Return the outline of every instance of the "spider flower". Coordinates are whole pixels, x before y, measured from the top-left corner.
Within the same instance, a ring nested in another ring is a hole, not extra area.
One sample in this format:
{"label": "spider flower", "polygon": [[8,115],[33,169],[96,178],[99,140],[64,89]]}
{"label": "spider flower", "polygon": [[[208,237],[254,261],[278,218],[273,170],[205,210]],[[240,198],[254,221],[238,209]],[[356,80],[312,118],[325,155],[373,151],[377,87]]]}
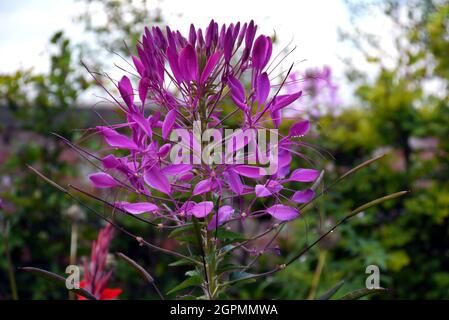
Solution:
{"label": "spider flower", "polygon": [[[118,200],[114,205],[117,209],[132,214],[149,214],[168,223],[181,225],[194,217],[205,220],[209,230],[217,228],[235,217],[257,216],[262,212],[253,209],[254,199],[263,199],[265,208],[262,213],[281,221],[296,219],[300,214],[296,204],[310,201],[314,194],[308,185],[317,179],[319,171],[311,168],[302,168],[291,171],[291,163],[295,157],[304,158],[300,138],[308,132],[310,125],[307,120],[284,121],[283,112],[293,104],[301,102],[302,90],[280,94],[289,73],[281,77],[270,78],[276,61],[272,57],[273,46],[271,37],[257,34],[257,27],[253,21],[219,26],[213,19],[205,30],[191,25],[188,34],[157,27],[147,28],[136,48],[136,55],[131,57],[138,77],[132,81],[125,75],[117,84],[121,99],[115,99],[124,116],[122,122],[114,125],[97,127],[97,131],[111,150],[120,150],[120,157],[112,151],[102,158],[103,171],[89,175],[92,185],[101,189],[118,188],[136,194],[139,200],[134,203]],[[266,148],[258,137],[262,130],[270,133],[270,145]],[[212,136],[215,150],[207,162],[203,160]],[[236,132],[224,136],[229,120],[233,121]],[[285,136],[278,129],[281,123],[288,127]],[[304,188],[292,190],[289,184],[304,184]],[[243,213],[241,202],[246,200],[250,202]],[[236,207],[232,199],[238,199],[240,205]],[[232,112],[226,109],[231,104]]]}

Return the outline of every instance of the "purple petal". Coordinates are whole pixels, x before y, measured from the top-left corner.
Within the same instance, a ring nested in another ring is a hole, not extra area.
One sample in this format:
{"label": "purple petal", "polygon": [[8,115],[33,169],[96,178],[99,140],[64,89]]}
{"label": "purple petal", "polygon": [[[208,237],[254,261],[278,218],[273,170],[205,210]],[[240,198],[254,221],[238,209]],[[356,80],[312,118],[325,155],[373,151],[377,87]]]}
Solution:
{"label": "purple petal", "polygon": [[290,152],[286,150],[282,150],[279,152],[278,159],[278,163],[279,167],[282,167],[289,166],[292,160],[292,156]]}
{"label": "purple petal", "polygon": [[270,82],[268,76],[266,72],[264,72],[258,77],[257,90],[257,97],[260,104],[261,104],[265,103],[270,91]]}
{"label": "purple petal", "polygon": [[135,56],[132,56],[132,59],[137,71],[141,77],[142,76],[143,76],[145,68],[144,67],[144,66],[140,60],[140,59]]}
{"label": "purple petal", "polygon": [[205,202],[201,202],[193,206],[194,207],[189,210],[189,213],[193,214],[195,217],[199,218],[203,218],[205,217],[212,211],[213,207],[214,206],[212,201],[203,201]]}
{"label": "purple petal", "polygon": [[211,191],[212,187],[212,183],[211,179],[208,179],[198,182],[194,189],[192,194],[193,196],[205,193]]}
{"label": "purple petal", "polygon": [[182,83],[183,79],[179,66],[178,60],[178,56],[174,47],[171,46],[167,48],[167,58],[174,77],[178,83]]}
{"label": "purple petal", "polygon": [[234,193],[238,195],[242,194],[243,190],[243,185],[241,181],[240,177],[236,172],[231,169],[229,170],[227,170],[226,175],[227,173],[228,183],[230,188]]}
{"label": "purple petal", "polygon": [[279,204],[278,204],[266,209],[266,212],[275,218],[282,221],[286,221],[291,220],[299,216],[299,212],[297,209],[287,206]]}
{"label": "purple petal", "polygon": [[162,170],[163,174],[174,176],[176,175],[185,173],[191,170],[192,170],[192,165],[186,164],[174,164],[166,166]]}
{"label": "purple petal", "polygon": [[259,178],[263,175],[260,174],[260,168],[258,167],[246,165],[239,165],[234,168],[235,171],[240,175],[251,178]]}
{"label": "purple petal", "polygon": [[186,173],[181,175],[179,178],[180,181],[190,181],[194,178],[194,174],[190,172],[188,172]]}
{"label": "purple petal", "polygon": [[110,155],[105,156],[102,160],[103,167],[106,169],[110,169],[118,167],[121,164],[119,160],[114,155],[110,154]]}
{"label": "purple petal", "polygon": [[269,49],[270,42],[269,37],[263,36],[265,35],[261,35],[255,40],[254,45],[252,53],[252,65],[254,69],[261,70],[265,67],[266,63],[265,63]]}
{"label": "purple petal", "polygon": [[307,203],[311,201],[314,197],[315,196],[315,192],[311,189],[307,189],[307,190],[295,192],[291,199],[293,201],[300,203]]}
{"label": "purple petal", "polygon": [[289,134],[290,137],[294,137],[303,136],[309,131],[310,125],[309,121],[305,120],[301,121],[300,121],[294,124],[290,127]]}
{"label": "purple petal", "polygon": [[131,109],[133,105],[134,99],[134,95],[132,86],[130,80],[125,76],[123,76],[119,82],[118,84],[118,88],[121,95],[127,106]]}
{"label": "purple petal", "polygon": [[232,76],[229,76],[228,79],[228,85],[230,88],[232,97],[237,100],[241,102],[244,102],[245,98],[245,91],[243,86],[239,80]]}
{"label": "purple petal", "polygon": [[198,63],[196,54],[194,48],[189,44],[183,49],[182,49],[179,55],[178,62],[179,68],[183,76],[184,80],[189,81],[198,80]]}
{"label": "purple petal", "polygon": [[231,97],[234,102],[237,106],[238,108],[245,112],[247,112],[249,108],[248,107],[246,104],[239,100],[234,97],[236,96],[231,95]]}
{"label": "purple petal", "polygon": [[169,152],[171,148],[171,144],[169,143],[164,144],[160,149],[159,148],[158,155],[159,157],[164,158]]}
{"label": "purple petal", "polygon": [[179,211],[184,214],[190,216],[191,214],[191,209],[197,204],[193,201],[187,201],[185,202],[184,202]]}
{"label": "purple petal", "polygon": [[286,95],[277,96],[271,107],[272,110],[275,111],[282,109],[288,106],[302,96],[302,91],[298,91],[298,92],[292,94]]}
{"label": "purple petal", "polygon": [[170,183],[165,175],[155,166],[152,167],[152,168],[145,171],[144,176],[144,181],[151,187],[157,190],[166,194],[170,194],[171,192],[171,187]]}
{"label": "purple petal", "polygon": [[220,52],[216,52],[209,58],[202,72],[200,79],[200,84],[204,84],[207,79],[210,75],[214,69],[221,56],[221,54]]}
{"label": "purple petal", "polygon": [[126,149],[135,150],[139,149],[137,145],[129,138],[116,132],[116,131],[107,127],[96,127],[99,131],[104,137],[106,141],[110,146],[118,148],[122,148]]}
{"label": "purple petal", "polygon": [[270,115],[272,119],[273,123],[276,129],[277,128],[278,128],[281,122],[282,117],[280,108],[276,110],[270,110]]}
{"label": "purple petal", "polygon": [[318,170],[310,169],[297,169],[292,172],[292,173],[289,179],[289,181],[309,182],[312,182],[316,180],[319,175],[320,172]]}
{"label": "purple petal", "polygon": [[283,188],[282,184],[277,181],[272,180],[268,182],[268,187],[272,193],[277,193],[283,189]]}
{"label": "purple petal", "polygon": [[102,188],[100,189],[114,187],[118,185],[118,183],[113,177],[108,174],[103,172],[98,173],[91,174],[90,173],[89,178],[93,185],[97,188]]}
{"label": "purple petal", "polygon": [[205,40],[207,49],[208,47],[209,49],[212,43],[214,27],[214,20],[211,20],[210,24],[209,25],[206,29]]}
{"label": "purple petal", "polygon": [[165,139],[167,139],[174,126],[176,119],[177,113],[175,109],[171,109],[167,114],[164,120],[162,127],[162,137]]}
{"label": "purple petal", "polygon": [[143,213],[156,211],[159,209],[155,204],[147,202],[134,203],[124,202],[115,202],[115,206],[123,210],[132,214],[141,214]]}
{"label": "purple petal", "polygon": [[228,63],[231,59],[234,45],[233,38],[233,31],[231,27],[229,27],[227,31],[225,36],[224,47],[224,55],[226,63]]}
{"label": "purple petal", "polygon": [[189,36],[189,43],[194,47],[195,47],[196,39],[196,32],[195,28],[193,24],[190,25]]}
{"label": "purple petal", "polygon": [[245,44],[246,48],[250,50],[252,46],[254,39],[257,27],[254,25],[254,21],[252,20],[251,20],[247,28],[245,38]]}
{"label": "purple petal", "polygon": [[131,116],[132,120],[134,120],[145,133],[148,137],[152,137],[152,129],[149,120],[144,117],[141,113],[133,113]]}
{"label": "purple petal", "polygon": [[212,230],[217,228],[217,227],[221,225],[231,218],[232,214],[234,213],[234,209],[230,206],[226,205],[221,207],[220,208],[217,214],[214,215],[208,225],[208,230]]}
{"label": "purple petal", "polygon": [[271,196],[272,194],[272,192],[267,188],[263,185],[258,184],[257,186],[256,184],[255,191],[256,197],[264,197]]}
{"label": "purple petal", "polygon": [[145,106],[145,101],[147,96],[149,87],[148,83],[147,78],[142,78],[139,82],[138,90],[139,94],[139,97],[143,107],[144,104]]}
{"label": "purple petal", "polygon": [[268,64],[268,63],[271,57],[272,53],[272,41],[270,37],[267,37],[267,49],[265,54],[265,58],[262,64],[261,70],[262,69]]}
{"label": "purple petal", "polygon": [[237,41],[236,47],[239,48],[241,44],[243,41],[243,39],[246,33],[247,27],[247,23],[244,23],[244,24],[241,29],[238,36]]}

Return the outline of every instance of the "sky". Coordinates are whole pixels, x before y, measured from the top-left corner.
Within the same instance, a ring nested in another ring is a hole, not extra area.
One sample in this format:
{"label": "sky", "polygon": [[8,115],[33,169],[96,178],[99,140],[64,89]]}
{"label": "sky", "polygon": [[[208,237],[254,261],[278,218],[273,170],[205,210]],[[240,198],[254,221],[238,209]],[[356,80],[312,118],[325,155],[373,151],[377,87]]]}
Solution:
{"label": "sky", "polygon": [[[349,54],[348,46],[338,41],[338,28],[350,28],[349,15],[343,0],[276,0],[260,0],[256,1],[244,0],[211,1],[203,0],[152,0],[159,6],[166,21],[172,28],[187,31],[191,22],[198,26],[206,27],[212,17],[220,24],[254,19],[263,33],[270,34],[276,33],[279,39],[278,50],[291,43],[290,47],[297,46],[295,51],[284,63],[299,62],[298,69],[328,65],[333,68],[336,81],[343,81],[345,66],[341,59]],[[76,42],[84,39],[82,26],[74,23],[74,18],[82,9],[84,4],[78,0],[16,0],[14,1],[0,1],[0,73],[12,72],[20,68],[33,68],[37,71],[46,71],[48,67],[48,57],[45,52],[48,45],[48,40],[53,32],[62,29]]]}

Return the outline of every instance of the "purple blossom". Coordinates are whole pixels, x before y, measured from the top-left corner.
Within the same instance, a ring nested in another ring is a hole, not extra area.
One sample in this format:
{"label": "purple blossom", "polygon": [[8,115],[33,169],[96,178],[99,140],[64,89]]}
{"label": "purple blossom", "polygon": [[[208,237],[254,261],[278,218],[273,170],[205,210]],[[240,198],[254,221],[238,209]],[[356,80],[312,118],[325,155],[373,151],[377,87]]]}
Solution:
{"label": "purple blossom", "polygon": [[[278,143],[269,149],[263,149],[256,138],[258,129],[267,129],[280,127],[285,110],[302,100],[302,89],[280,94],[284,82],[291,75],[287,74],[280,80],[270,79],[270,72],[267,68],[272,60],[273,46],[271,38],[265,35],[256,35],[257,27],[253,21],[220,26],[212,20],[205,30],[191,26],[186,36],[169,28],[162,30],[158,27],[146,28],[132,58],[138,78],[132,80],[125,76],[117,84],[121,99],[116,102],[125,115],[122,123],[96,128],[110,149],[100,160],[105,171],[88,176],[96,188],[119,188],[128,193],[133,193],[140,199],[133,203],[126,202],[125,198],[115,203],[116,207],[131,214],[154,213],[154,219],[162,219],[166,224],[176,223],[181,225],[193,216],[206,222],[209,230],[216,229],[229,220],[237,209],[231,199],[263,201],[265,208],[264,213],[282,221],[288,221],[301,215],[292,203],[307,203],[315,194],[309,188],[304,191],[292,190],[286,186],[291,182],[310,183],[317,179],[319,171],[308,168],[297,169],[290,173],[293,158],[301,154],[300,138],[308,133],[311,124],[306,120],[298,119],[288,128],[288,135],[277,134]],[[240,115],[238,127],[242,131],[221,142],[226,150],[222,159],[242,156],[245,161],[255,161],[251,163],[226,162],[218,163],[202,161],[203,141],[194,135],[195,121],[200,120],[203,125],[200,129],[217,129],[224,133],[226,119],[234,115]],[[268,172],[260,163],[274,151],[278,155],[275,172]],[[178,145],[171,138],[179,129],[189,129],[178,134],[184,143],[179,161],[172,161],[173,155],[179,155]],[[249,201],[246,216],[258,216],[253,202]],[[230,100],[234,109],[233,114],[225,113],[223,108]],[[120,149],[121,156],[116,155],[111,149]],[[219,208],[216,199],[223,199]],[[282,204],[290,199],[290,205]],[[255,150],[249,150],[255,144]]]}

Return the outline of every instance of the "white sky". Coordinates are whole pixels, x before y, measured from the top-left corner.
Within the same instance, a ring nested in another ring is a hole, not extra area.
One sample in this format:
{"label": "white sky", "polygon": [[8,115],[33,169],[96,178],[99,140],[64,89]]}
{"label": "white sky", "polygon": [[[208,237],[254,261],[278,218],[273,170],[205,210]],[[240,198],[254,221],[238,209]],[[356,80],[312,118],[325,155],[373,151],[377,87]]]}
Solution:
{"label": "white sky", "polygon": [[[343,44],[338,41],[337,31],[339,27],[349,28],[348,12],[342,0],[258,0],[222,0],[218,1],[196,0],[167,0],[158,2],[166,21],[172,28],[187,31],[191,21],[197,26],[206,27],[212,17],[220,24],[253,19],[259,26],[259,31],[270,35],[275,31],[280,41],[279,50],[290,42],[297,47],[296,51],[285,63],[307,60],[298,65],[297,70],[312,66],[330,65],[334,70],[337,82],[343,81],[344,66],[340,58],[350,55],[350,50],[347,44]],[[49,38],[54,31],[62,29],[75,41],[81,40],[83,35],[82,26],[73,23],[73,17],[85,6],[82,2],[71,0],[20,0],[8,1],[0,0],[0,73],[11,72],[21,67],[27,68],[32,67],[39,71],[45,71],[48,67],[48,58],[45,53]]]}

